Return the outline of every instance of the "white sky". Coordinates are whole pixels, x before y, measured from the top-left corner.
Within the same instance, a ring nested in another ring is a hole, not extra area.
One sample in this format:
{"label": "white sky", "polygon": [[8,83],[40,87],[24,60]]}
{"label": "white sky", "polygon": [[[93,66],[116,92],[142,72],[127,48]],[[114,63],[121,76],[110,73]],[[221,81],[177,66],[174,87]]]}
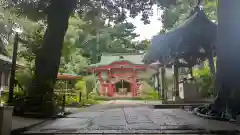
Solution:
{"label": "white sky", "polygon": [[154,5],[153,8],[153,16],[150,17],[150,21],[151,23],[147,25],[143,25],[145,24],[139,19],[141,19],[141,15],[140,15],[133,19],[134,18],[128,18],[127,21],[133,23],[136,27],[135,33],[140,34],[140,36],[135,40],[139,40],[150,39],[159,32],[160,32],[162,25],[161,21],[157,19],[161,18],[160,17],[162,13],[162,11],[158,9],[156,5]]}

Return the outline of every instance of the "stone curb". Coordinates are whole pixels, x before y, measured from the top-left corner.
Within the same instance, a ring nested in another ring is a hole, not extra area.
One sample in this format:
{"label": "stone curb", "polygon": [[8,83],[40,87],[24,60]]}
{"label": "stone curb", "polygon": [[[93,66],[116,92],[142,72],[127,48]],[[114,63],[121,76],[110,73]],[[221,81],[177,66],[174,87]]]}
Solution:
{"label": "stone curb", "polygon": [[11,131],[11,135],[22,135],[23,133],[24,132],[28,130],[29,129],[34,127],[45,123],[49,121],[49,120],[53,120],[54,118],[50,119],[47,119],[42,121],[35,124],[30,125],[22,128],[15,129]]}

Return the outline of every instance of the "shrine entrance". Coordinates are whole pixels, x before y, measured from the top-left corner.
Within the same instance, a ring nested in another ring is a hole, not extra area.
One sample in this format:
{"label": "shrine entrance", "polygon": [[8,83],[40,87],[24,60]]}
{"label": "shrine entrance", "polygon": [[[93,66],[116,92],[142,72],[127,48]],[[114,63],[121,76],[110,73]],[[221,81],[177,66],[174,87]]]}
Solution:
{"label": "shrine entrance", "polygon": [[124,80],[121,80],[115,84],[116,88],[116,94],[120,96],[126,96],[131,95],[131,83],[128,82]]}

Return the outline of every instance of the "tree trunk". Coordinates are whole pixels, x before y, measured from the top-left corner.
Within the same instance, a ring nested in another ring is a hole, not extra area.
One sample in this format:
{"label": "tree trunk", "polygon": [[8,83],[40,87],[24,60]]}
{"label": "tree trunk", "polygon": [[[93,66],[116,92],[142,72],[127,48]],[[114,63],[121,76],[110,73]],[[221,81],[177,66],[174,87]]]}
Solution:
{"label": "tree trunk", "polygon": [[240,85],[239,81],[240,75],[240,60],[239,62],[240,54],[239,52],[240,48],[240,37],[239,39],[240,31],[240,19],[239,15],[240,9],[240,0],[218,0],[218,23],[216,53],[217,51],[217,62],[216,67],[217,65],[216,80],[216,88],[218,92],[218,95],[214,103],[207,108],[200,109],[200,113],[204,114],[209,116],[210,111],[211,116],[222,117],[227,118],[230,114],[233,118],[240,113]]}
{"label": "tree trunk", "polygon": [[45,102],[52,101],[53,93],[53,88],[56,81],[56,79],[59,67],[62,47],[63,45],[64,37],[68,27],[68,21],[76,3],[76,0],[56,0],[52,2],[47,11],[47,24],[48,24],[44,37],[42,48],[38,51],[36,55],[35,66],[36,66],[35,71],[35,76],[33,79],[33,87],[32,87],[30,92],[30,96],[37,96],[44,107],[46,107],[46,106]]}
{"label": "tree trunk", "polygon": [[223,106],[228,107],[233,115],[240,112],[239,107],[240,103],[239,99],[240,95],[240,84],[238,79],[240,78],[240,60],[239,62],[240,54],[239,52],[240,48],[240,37],[239,39],[240,31],[240,19],[239,15],[240,9],[240,0],[230,0],[232,1],[224,0],[219,0],[218,5],[218,28],[217,47],[216,45],[217,51],[217,60],[216,87],[219,91],[218,96],[218,100],[214,103]]}

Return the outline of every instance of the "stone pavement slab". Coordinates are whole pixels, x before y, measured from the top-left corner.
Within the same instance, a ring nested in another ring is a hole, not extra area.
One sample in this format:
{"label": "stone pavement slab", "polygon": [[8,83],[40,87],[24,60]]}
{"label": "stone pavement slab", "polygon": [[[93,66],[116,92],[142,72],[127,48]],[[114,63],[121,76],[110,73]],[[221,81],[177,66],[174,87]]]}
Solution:
{"label": "stone pavement slab", "polygon": [[96,117],[91,121],[93,125],[90,127],[88,128],[91,130],[102,130],[106,129],[117,130],[121,130],[126,128],[126,123],[124,115],[124,113],[123,113],[121,108],[116,108],[118,109],[113,109],[106,111],[101,115],[98,117]]}
{"label": "stone pavement slab", "polygon": [[21,117],[13,116],[12,121],[12,130],[13,130],[26,127],[36,124],[46,121],[43,119],[39,119],[29,118],[25,118]]}
{"label": "stone pavement slab", "polygon": [[101,104],[115,104],[130,105],[137,105],[152,104],[162,104],[162,101],[157,100],[159,101],[155,101],[141,100],[112,100],[108,101],[105,101]]}
{"label": "stone pavement slab", "polygon": [[171,134],[191,134],[196,134],[200,133],[203,134],[206,132],[221,132],[225,131],[232,132],[240,129],[239,127],[233,124],[227,122],[211,120],[204,119],[194,115],[184,110],[178,109],[151,109],[147,107],[126,107],[120,108],[111,109],[103,111],[89,112],[82,112],[75,114],[71,115],[67,118],[63,118],[56,120],[44,125],[35,127],[24,133],[42,133],[40,134],[49,133],[56,133],[54,134],[67,133],[69,134],[74,133],[100,133],[98,134],[107,133],[123,133],[140,133],[144,134],[149,133],[154,133],[158,134],[162,133]]}

